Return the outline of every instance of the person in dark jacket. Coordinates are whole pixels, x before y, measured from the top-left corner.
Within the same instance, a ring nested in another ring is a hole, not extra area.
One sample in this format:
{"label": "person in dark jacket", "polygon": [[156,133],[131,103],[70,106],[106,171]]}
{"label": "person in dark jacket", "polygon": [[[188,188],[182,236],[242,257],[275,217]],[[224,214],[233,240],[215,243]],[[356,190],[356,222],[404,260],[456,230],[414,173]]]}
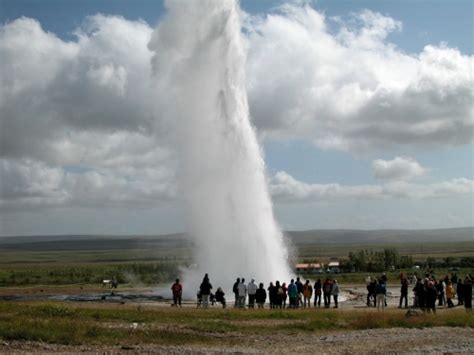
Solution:
{"label": "person in dark jacket", "polygon": [[224,309],[225,307],[226,309],[226,303],[225,294],[222,289],[223,288],[219,287],[216,292],[215,295],[215,301],[221,303]]}
{"label": "person in dark jacket", "polygon": [[288,289],[286,283],[283,283],[281,287],[283,291],[283,308],[286,308],[287,306],[287,301],[288,297],[287,293]]}
{"label": "person in dark jacket", "polygon": [[200,286],[200,293],[202,298],[202,302],[203,308],[208,308],[210,293],[211,295],[212,286],[209,280],[208,274],[206,273]]}
{"label": "person in dark jacket", "polygon": [[297,299],[297,307],[302,307],[303,305],[303,296],[304,286],[300,279],[300,277],[297,277],[295,284],[297,287],[298,294]]}
{"label": "person in dark jacket", "polygon": [[315,282],[314,287],[314,295],[315,293],[314,300],[314,307],[318,306],[319,307],[321,306],[322,288],[321,280],[319,279]]}
{"label": "person in dark jacket", "polygon": [[435,287],[437,291],[438,299],[438,306],[443,306],[444,304],[444,288],[442,279],[441,279],[436,282],[435,283]]}
{"label": "person in dark jacket", "polygon": [[372,302],[373,302],[373,307],[376,307],[376,296],[375,292],[377,283],[377,281],[375,278],[374,280],[370,282],[367,286],[368,293],[367,296],[367,306],[370,307]]}
{"label": "person in dark jacket", "polygon": [[431,310],[434,313],[436,313],[436,307],[437,291],[432,281],[427,282],[426,293],[426,309],[429,314]]}
{"label": "person in dark jacket", "polygon": [[375,293],[376,296],[377,310],[383,309],[381,310],[384,311],[386,306],[386,284],[381,280],[383,279],[379,279],[376,284]]}
{"label": "person in dark jacket", "polygon": [[240,282],[240,278],[237,278],[235,283],[233,284],[233,288],[232,290],[235,296],[235,300],[234,307],[237,308],[238,304],[238,286]]}
{"label": "person in dark jacket", "polygon": [[281,308],[283,307],[283,303],[284,293],[282,286],[281,286],[279,281],[277,280],[275,284],[276,295],[275,296],[275,308]]}
{"label": "person in dark jacket", "polygon": [[325,282],[323,284],[323,288],[324,302],[325,308],[329,308],[330,306],[331,300],[331,296],[332,282],[328,279],[330,278],[326,278]]}
{"label": "person in dark jacket", "polygon": [[270,282],[268,289],[269,299],[270,303],[270,307],[271,309],[275,308],[276,300],[276,289],[272,282]]}
{"label": "person in dark jacket", "polygon": [[464,303],[464,291],[463,289],[464,285],[463,285],[461,277],[460,277],[457,282],[456,292],[458,296],[458,306],[463,305]]}
{"label": "person in dark jacket", "polygon": [[401,282],[401,293],[399,303],[399,308],[402,308],[403,300],[405,301],[405,308],[408,308],[408,280],[405,278],[403,278]]}
{"label": "person in dark jacket", "polygon": [[264,308],[264,306],[267,296],[266,290],[264,288],[264,284],[262,283],[260,283],[256,293],[256,302],[258,306],[258,308]]}
{"label": "person in dark jacket", "polygon": [[413,290],[415,293],[416,300],[416,304],[415,307],[419,307],[423,310],[425,309],[426,301],[425,291],[425,287],[422,280],[418,280]]}
{"label": "person in dark jacket", "polygon": [[464,305],[465,309],[469,312],[472,311],[472,294],[473,284],[472,286],[473,280],[468,276],[466,276],[463,286],[463,293]]}

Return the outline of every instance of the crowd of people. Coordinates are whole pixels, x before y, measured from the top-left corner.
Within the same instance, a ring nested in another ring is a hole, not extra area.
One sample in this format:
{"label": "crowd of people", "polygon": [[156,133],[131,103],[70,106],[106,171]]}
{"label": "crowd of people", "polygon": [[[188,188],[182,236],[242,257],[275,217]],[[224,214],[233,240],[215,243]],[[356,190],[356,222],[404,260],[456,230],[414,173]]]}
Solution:
{"label": "crowd of people", "polygon": [[[473,277],[467,274],[464,279],[460,278],[455,274],[451,275],[447,275],[443,278],[437,279],[433,274],[426,274],[423,279],[417,279],[415,275],[411,280],[414,284],[413,291],[414,295],[413,302],[413,306],[420,308],[424,311],[431,312],[436,312],[436,302],[438,302],[438,306],[442,306],[451,308],[455,306],[453,300],[457,297],[457,306],[464,306],[468,310],[472,310],[472,297]],[[401,276],[402,286],[409,283],[408,279]],[[400,300],[400,308],[401,306],[401,298]],[[407,307],[406,302],[404,307]]]}
{"label": "crowd of people", "polygon": [[[412,286],[413,298],[412,308],[419,308],[425,312],[431,312],[435,313],[437,305],[451,308],[454,307],[453,299],[457,297],[458,302],[457,306],[464,306],[468,311],[472,310],[472,292],[473,278],[470,274],[465,277],[464,281],[455,274],[446,276],[438,280],[432,273],[427,273],[424,278],[417,279],[416,273],[408,277],[402,273],[400,276],[400,289],[399,308],[409,308],[409,290]],[[385,273],[380,277],[373,280],[369,274],[366,279],[367,289],[367,307],[373,306],[383,310],[387,306],[386,299],[386,293],[387,277]]]}
{"label": "crowd of people", "polygon": [[[327,278],[323,282],[319,279],[312,285],[308,279],[304,284],[298,276],[295,281],[293,278],[288,285],[279,281],[271,282],[267,288],[261,283],[257,284],[254,278],[247,284],[245,278],[238,278],[234,284],[232,290],[234,294],[234,308],[263,308],[268,300],[270,308],[309,308],[312,304],[316,307],[321,307],[322,298],[325,309],[331,307],[331,299],[334,303],[334,308],[338,308],[338,298],[340,290],[337,280]],[[220,303],[224,309],[227,306],[225,294],[220,286],[214,294],[212,291],[213,287],[210,282],[208,274],[205,275],[197,293],[197,303],[198,307],[207,308],[211,304]],[[177,278],[175,282],[171,287],[173,298],[173,306],[177,306],[181,307],[182,303],[183,286]]]}
{"label": "crowd of people", "polygon": [[247,285],[244,278],[238,278],[233,286],[233,291],[235,299],[235,307],[244,309],[246,300],[248,296],[248,308],[254,308],[256,303],[258,308],[263,308],[268,299],[270,308],[307,308],[311,307],[313,296],[314,294],[314,307],[321,306],[321,297],[324,293],[324,303],[325,307],[329,308],[332,296],[336,309],[338,305],[339,286],[336,280],[327,279],[322,283],[319,278],[313,286],[308,279],[304,284],[297,276],[296,281],[292,278],[288,285],[279,281],[271,282],[266,289],[262,282],[257,286],[254,279]]}
{"label": "crowd of people", "polygon": [[[323,281],[318,278],[313,285],[308,279],[303,283],[299,276],[288,283],[278,281],[272,282],[265,288],[263,283],[257,284],[253,277],[248,284],[244,278],[237,278],[232,288],[234,295],[234,308],[263,308],[268,301],[271,309],[282,308],[302,308],[319,307],[330,308],[333,301],[333,308],[338,308],[339,302],[340,287],[336,279],[327,278]],[[436,312],[436,301],[439,306],[454,307],[453,299],[457,298],[457,305],[465,307],[467,311],[472,310],[472,289],[473,279],[471,275],[467,275],[464,279],[458,278],[456,274],[450,275],[440,279],[431,274],[426,274],[424,278],[418,279],[416,275],[408,277],[401,273],[400,278],[400,289],[399,308],[409,308],[409,289],[412,288],[413,296],[412,307],[421,309],[425,312]],[[383,311],[387,306],[387,276],[384,272],[380,277],[374,278],[369,275],[365,279],[367,287],[367,306],[376,308]],[[197,293],[197,303],[198,307],[206,308],[217,303],[221,304],[224,309],[227,305],[225,294],[220,286],[213,294],[213,287],[210,282],[208,274],[205,275]],[[173,298],[173,306],[181,307],[183,287],[178,278],[171,287]]]}

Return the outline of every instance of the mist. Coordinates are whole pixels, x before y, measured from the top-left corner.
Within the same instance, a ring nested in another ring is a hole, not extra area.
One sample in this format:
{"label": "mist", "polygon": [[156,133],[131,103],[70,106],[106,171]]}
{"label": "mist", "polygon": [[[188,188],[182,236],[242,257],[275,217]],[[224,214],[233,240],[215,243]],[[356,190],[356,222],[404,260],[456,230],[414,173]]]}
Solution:
{"label": "mist", "polygon": [[185,290],[190,294],[196,292],[204,273],[208,273],[215,290],[219,286],[228,290],[237,277],[255,278],[257,282],[268,282],[272,280],[288,280],[290,274],[288,264],[288,252],[281,230],[275,220],[265,172],[265,165],[254,129],[250,122],[245,81],[245,67],[246,53],[242,39],[238,3],[231,1],[167,1],[168,13],[153,34],[148,48],[155,52],[152,62],[156,83],[157,107],[169,123],[170,136],[178,154],[178,193],[181,197],[186,217],[187,231],[194,241],[194,267],[184,271]]}

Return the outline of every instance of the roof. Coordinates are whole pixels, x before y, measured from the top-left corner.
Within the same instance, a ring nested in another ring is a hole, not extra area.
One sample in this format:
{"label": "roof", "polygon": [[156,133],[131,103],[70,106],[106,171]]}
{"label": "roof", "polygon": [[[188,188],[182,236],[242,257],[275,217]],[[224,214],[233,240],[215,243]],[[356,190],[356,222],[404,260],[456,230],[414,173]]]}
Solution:
{"label": "roof", "polygon": [[338,261],[332,261],[334,262],[329,262],[328,267],[339,267],[339,265],[340,265]]}
{"label": "roof", "polygon": [[321,268],[321,264],[317,263],[300,263],[295,265],[295,268],[300,269],[320,268]]}

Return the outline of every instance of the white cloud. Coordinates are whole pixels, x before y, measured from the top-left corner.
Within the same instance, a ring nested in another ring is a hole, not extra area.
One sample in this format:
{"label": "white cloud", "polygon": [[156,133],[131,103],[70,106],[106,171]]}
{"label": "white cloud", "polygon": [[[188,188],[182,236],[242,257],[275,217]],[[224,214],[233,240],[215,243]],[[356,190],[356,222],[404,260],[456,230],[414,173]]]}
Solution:
{"label": "white cloud", "polygon": [[[76,137],[90,133],[91,144],[101,144],[117,131],[138,133],[146,137],[155,134],[150,130],[153,123],[153,95],[151,77],[151,53],[146,46],[153,30],[145,23],[128,21],[122,18],[98,15],[89,18],[77,32],[77,42],[66,42],[43,30],[35,19],[21,18],[0,27],[0,56],[2,60],[2,75],[0,79],[0,116],[2,131],[0,150],[2,156],[22,158],[40,159],[47,162],[60,160],[71,153],[67,148],[76,144]],[[60,141],[69,143],[59,147]]]}
{"label": "white cloud", "polygon": [[372,162],[372,166],[373,174],[376,179],[387,180],[407,180],[424,175],[428,171],[418,163],[415,159],[408,157],[397,157],[392,160],[387,160],[377,159]]}
{"label": "white cloud", "polygon": [[151,54],[147,46],[153,30],[145,23],[128,21],[120,17],[97,15],[88,18],[77,31],[77,41],[66,42],[43,30],[35,19],[21,18],[0,27],[0,56],[2,60],[2,74],[0,78],[0,109],[1,137],[0,141],[1,173],[1,208],[41,206],[63,206],[160,204],[175,196],[173,154],[165,143],[160,124],[155,122],[153,81],[151,73]]}
{"label": "white cloud", "polygon": [[43,207],[74,206],[101,206],[105,205],[124,206],[154,205],[158,201],[169,201],[176,198],[176,190],[172,173],[164,167],[160,167],[135,170],[131,167],[127,167],[128,174],[112,169],[103,169],[99,171],[86,170],[79,172],[70,171],[66,168],[52,167],[40,162],[28,160],[16,160],[0,159],[0,174],[2,178],[0,193],[0,207],[9,209],[19,207],[25,208],[39,206]]}
{"label": "white cloud", "polygon": [[337,183],[323,184],[312,184],[297,180],[284,171],[280,171],[270,180],[270,190],[273,196],[277,201],[284,202],[301,202],[318,203],[349,199],[354,200],[387,199],[416,199],[435,198],[459,196],[472,196],[474,189],[474,180],[463,178],[454,179],[442,182],[425,184],[419,183],[409,183],[404,181],[390,182],[386,184],[374,185],[341,185]]}
{"label": "white cloud", "polygon": [[321,14],[309,7],[285,6],[283,12],[271,14],[263,18],[250,18],[247,22],[249,54],[248,63],[249,95],[250,108],[255,123],[261,132],[275,139],[300,138],[314,142],[319,147],[353,152],[386,149],[399,145],[426,146],[459,145],[473,141],[473,108],[474,88],[472,75],[473,57],[445,45],[427,45],[420,54],[407,54],[388,41],[387,37],[392,31],[401,30],[402,24],[389,17],[368,11],[356,14],[347,22],[339,21],[338,28],[329,30],[329,21]]}

